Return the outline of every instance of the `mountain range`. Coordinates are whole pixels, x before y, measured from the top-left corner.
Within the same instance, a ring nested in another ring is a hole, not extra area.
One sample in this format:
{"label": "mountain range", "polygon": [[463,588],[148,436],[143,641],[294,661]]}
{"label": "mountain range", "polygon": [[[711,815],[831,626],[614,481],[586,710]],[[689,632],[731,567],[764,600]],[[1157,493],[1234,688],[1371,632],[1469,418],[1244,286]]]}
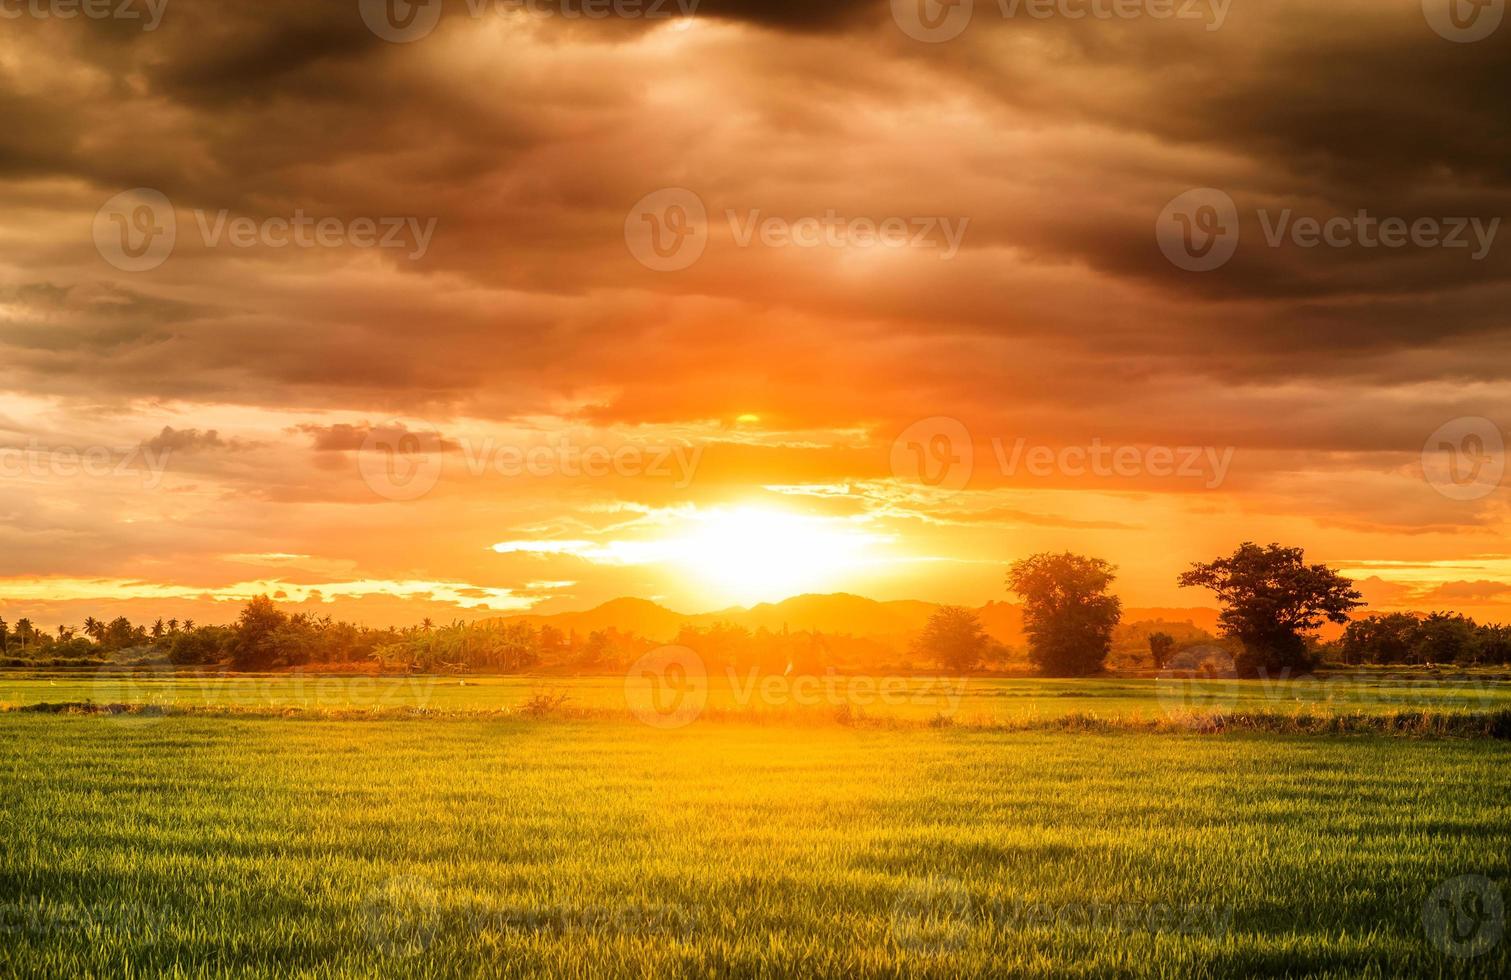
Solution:
{"label": "mountain range", "polygon": [[[503,621],[554,627],[564,632],[586,633],[613,628],[660,641],[671,640],[684,625],[703,629],[722,622],[750,629],[817,631],[894,643],[904,642],[918,632],[942,605],[918,600],[880,601],[848,594],[800,595],[780,602],[694,614],[679,613],[650,600],[633,598],[614,599],[590,610],[506,617]],[[1189,624],[1215,634],[1218,614],[1214,608],[1126,608],[1121,619],[1125,624],[1154,621]],[[1022,644],[1022,606],[1008,602],[990,602],[974,609],[988,633],[1003,644]]]}

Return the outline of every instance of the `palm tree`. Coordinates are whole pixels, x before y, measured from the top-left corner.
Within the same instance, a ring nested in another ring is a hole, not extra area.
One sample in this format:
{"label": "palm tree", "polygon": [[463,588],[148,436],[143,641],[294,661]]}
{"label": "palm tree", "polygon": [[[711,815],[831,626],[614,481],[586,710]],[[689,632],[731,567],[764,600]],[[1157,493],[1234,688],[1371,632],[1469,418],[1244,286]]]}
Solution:
{"label": "palm tree", "polygon": [[183,626],[184,632],[192,632],[195,628],[194,620],[190,619],[185,619]]}
{"label": "palm tree", "polygon": [[103,634],[103,625],[91,615],[84,620],[83,628],[86,635],[96,640],[100,640]]}
{"label": "palm tree", "polygon": [[175,618],[168,620],[169,633],[177,633],[179,630],[179,621]]}
{"label": "palm tree", "polygon": [[151,636],[155,639],[160,639],[165,631],[164,621],[159,617],[151,628]]}

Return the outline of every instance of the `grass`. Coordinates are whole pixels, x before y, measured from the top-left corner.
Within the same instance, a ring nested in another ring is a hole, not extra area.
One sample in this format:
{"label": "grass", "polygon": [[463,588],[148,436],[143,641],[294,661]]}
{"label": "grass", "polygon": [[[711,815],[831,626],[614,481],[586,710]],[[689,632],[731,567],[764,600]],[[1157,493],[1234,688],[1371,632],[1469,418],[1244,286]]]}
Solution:
{"label": "grass", "polygon": [[1475,957],[1424,927],[1423,908],[1441,886],[1505,894],[1511,874],[1511,746],[1498,741],[981,730],[699,723],[673,732],[615,720],[437,719],[409,722],[8,713],[0,716],[0,931],[0,975],[615,976],[1504,976],[1511,972],[1511,944],[1503,939]]}
{"label": "grass", "polygon": [[[1422,673],[1362,671],[1354,673],[1269,681],[1225,681],[1177,677],[1056,680],[965,677],[869,677],[761,678],[715,672],[707,681],[706,715],[751,718],[813,714],[832,716],[844,710],[863,718],[931,721],[940,718],[975,727],[1023,727],[1040,721],[1074,717],[1153,720],[1189,714],[1351,716],[1420,712],[1487,715],[1511,710],[1511,683],[1503,671],[1466,674],[1441,680]],[[381,712],[409,708],[441,713],[508,713],[562,698],[583,715],[625,713],[625,675],[566,678],[555,676],[321,676],[302,674],[249,675],[176,673],[165,670],[0,673],[0,706],[86,703],[195,708],[370,710]]]}

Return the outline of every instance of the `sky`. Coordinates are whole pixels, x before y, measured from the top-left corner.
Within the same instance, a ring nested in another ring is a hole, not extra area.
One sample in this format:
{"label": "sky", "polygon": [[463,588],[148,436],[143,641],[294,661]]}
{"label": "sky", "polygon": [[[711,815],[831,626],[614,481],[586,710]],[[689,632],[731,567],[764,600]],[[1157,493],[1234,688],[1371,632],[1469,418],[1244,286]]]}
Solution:
{"label": "sky", "polygon": [[1177,573],[1249,540],[1291,544],[1357,578],[1374,608],[1450,608],[1511,622],[1504,434],[1511,419],[1510,241],[1500,241],[1511,185],[1511,23],[1498,0],[1479,9],[1437,0],[828,0],[586,0],[486,3],[128,1],[125,5],[28,0],[0,8],[0,436],[0,616],[76,625],[85,615],[229,621],[251,594],[374,625],[585,608],[619,596],[646,597],[690,613],[820,591],[969,604],[1005,599],[1005,564],[1036,552],[1073,550],[1113,561],[1127,605],[1204,606],[1208,596],[1175,587]]}

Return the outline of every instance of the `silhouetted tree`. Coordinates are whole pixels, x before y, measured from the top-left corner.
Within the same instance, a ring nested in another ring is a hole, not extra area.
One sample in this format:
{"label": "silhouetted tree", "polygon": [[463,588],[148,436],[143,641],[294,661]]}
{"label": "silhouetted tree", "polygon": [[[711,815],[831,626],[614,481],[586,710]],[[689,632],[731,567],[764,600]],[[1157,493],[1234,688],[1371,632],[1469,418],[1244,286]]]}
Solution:
{"label": "silhouetted tree", "polygon": [[114,651],[123,650],[145,641],[145,631],[134,627],[126,617],[118,617],[103,627],[100,642],[101,646],[107,651]]}
{"label": "silhouetted tree", "polygon": [[1169,662],[1175,648],[1176,642],[1175,638],[1169,634],[1162,632],[1150,633],[1148,643],[1155,669],[1163,669]]}
{"label": "silhouetted tree", "polygon": [[1286,672],[1307,670],[1310,666],[1306,638],[1326,621],[1347,624],[1350,611],[1364,604],[1352,581],[1321,564],[1306,565],[1303,550],[1272,544],[1264,548],[1248,541],[1228,557],[1196,564],[1177,581],[1181,587],[1203,587],[1212,590],[1225,608],[1218,618],[1223,632],[1243,644],[1235,665],[1243,676],[1279,675]]}
{"label": "silhouetted tree", "polygon": [[1107,592],[1115,576],[1115,567],[1104,560],[1066,553],[1036,555],[1013,564],[1008,575],[1008,587],[1024,599],[1024,630],[1029,639],[1029,659],[1040,673],[1049,676],[1087,676],[1103,671],[1113,635],[1121,616],[1121,601]]}
{"label": "silhouetted tree", "polygon": [[1404,664],[1417,662],[1417,638],[1420,622],[1417,616],[1407,613],[1392,613],[1383,615],[1372,615],[1349,623],[1338,646],[1344,661],[1348,665],[1373,664]]}
{"label": "silhouetted tree", "polygon": [[954,606],[946,606],[935,612],[930,618],[914,645],[915,652],[937,663],[941,668],[952,671],[969,671],[979,666],[991,642],[977,615],[968,609]]}
{"label": "silhouetted tree", "polygon": [[276,639],[277,632],[288,623],[288,618],[265,594],[251,600],[240,614],[231,645],[233,665],[242,670],[261,670],[269,668],[277,662],[279,654]]}

